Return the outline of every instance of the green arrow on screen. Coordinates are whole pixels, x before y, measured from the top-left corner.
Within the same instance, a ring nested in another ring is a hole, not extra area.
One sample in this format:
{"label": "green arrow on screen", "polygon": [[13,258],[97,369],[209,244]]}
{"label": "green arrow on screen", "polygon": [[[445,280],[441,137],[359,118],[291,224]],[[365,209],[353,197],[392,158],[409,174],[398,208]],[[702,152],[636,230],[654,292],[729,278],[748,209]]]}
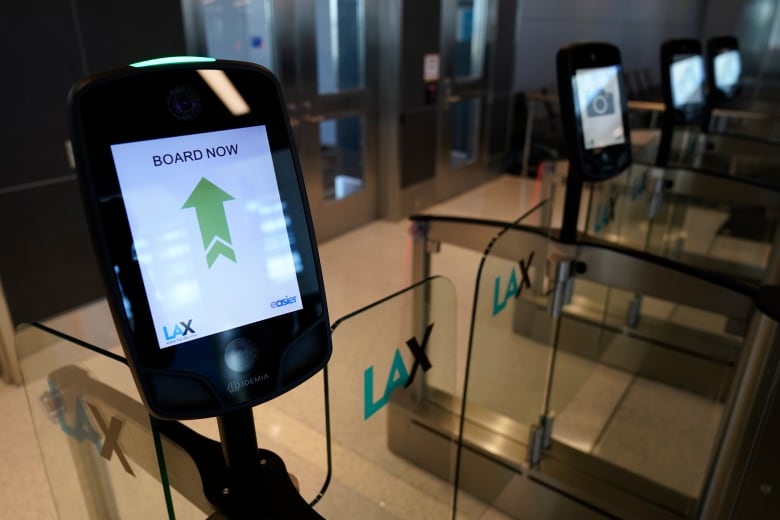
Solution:
{"label": "green arrow on screen", "polygon": [[213,265],[217,258],[222,255],[236,263],[235,253],[232,247],[231,238],[224,206],[224,201],[235,200],[232,196],[205,178],[201,179],[184,204],[182,209],[195,208],[198,220],[207,261],[209,268]]}

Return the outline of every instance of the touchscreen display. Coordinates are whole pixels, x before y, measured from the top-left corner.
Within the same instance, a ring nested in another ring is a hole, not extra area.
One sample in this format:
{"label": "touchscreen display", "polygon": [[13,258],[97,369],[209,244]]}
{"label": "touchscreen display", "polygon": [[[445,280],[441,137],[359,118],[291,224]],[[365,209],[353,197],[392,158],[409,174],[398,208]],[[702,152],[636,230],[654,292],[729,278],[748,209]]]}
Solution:
{"label": "touchscreen display", "polygon": [[297,261],[291,247],[285,210],[280,196],[265,126],[244,128],[112,145],[111,149],[134,243],[134,254],[138,261],[160,349],[168,347],[301,309],[302,305],[296,270]]}
{"label": "touchscreen display", "polygon": [[741,72],[741,62],[740,55],[738,50],[729,50],[715,56],[714,61],[714,78],[716,87],[723,92],[728,93],[736,86],[739,80]]}
{"label": "touchscreen display", "polygon": [[680,108],[686,105],[693,104],[701,104],[704,100],[703,90],[705,75],[704,63],[701,55],[692,55],[675,57],[673,62],[670,67],[670,72],[672,99],[675,108]]}
{"label": "touchscreen display", "polygon": [[577,109],[581,122],[584,143],[586,150],[625,143],[619,79],[620,65],[602,67],[579,69],[575,72],[574,89],[576,93]]}

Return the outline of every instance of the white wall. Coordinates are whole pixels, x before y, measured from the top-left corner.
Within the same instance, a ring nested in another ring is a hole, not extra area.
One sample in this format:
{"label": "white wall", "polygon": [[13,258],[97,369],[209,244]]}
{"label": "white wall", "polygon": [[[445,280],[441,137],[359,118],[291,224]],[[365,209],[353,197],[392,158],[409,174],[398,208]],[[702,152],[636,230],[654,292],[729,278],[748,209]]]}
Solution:
{"label": "white wall", "polygon": [[567,44],[580,41],[604,41],[620,47],[624,68],[628,71],[649,67],[655,79],[659,78],[660,56],[660,43],[666,39],[688,37],[698,38],[702,17],[703,0],[520,0],[520,10],[516,41],[516,56],[514,82],[515,90],[526,90],[555,85],[555,56],[558,49]]}

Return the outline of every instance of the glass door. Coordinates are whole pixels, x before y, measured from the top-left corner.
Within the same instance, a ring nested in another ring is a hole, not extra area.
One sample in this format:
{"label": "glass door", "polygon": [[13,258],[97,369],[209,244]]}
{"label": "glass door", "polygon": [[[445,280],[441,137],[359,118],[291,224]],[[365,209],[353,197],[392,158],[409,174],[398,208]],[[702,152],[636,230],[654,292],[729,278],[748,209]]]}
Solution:
{"label": "glass door", "polygon": [[208,2],[190,2],[188,7],[195,22],[190,25],[191,50],[219,58],[234,59],[258,63],[272,70],[282,84],[293,129],[318,239],[325,240],[377,217],[376,190],[376,60],[367,59],[367,52],[376,49],[375,2],[368,0],[251,0],[241,1],[213,0]]}
{"label": "glass door", "polygon": [[377,216],[376,191],[376,71],[376,60],[366,59],[367,50],[376,47],[372,40],[376,34],[375,4],[369,0],[296,0],[295,6],[299,48],[298,54],[299,72],[299,124],[296,128],[299,153],[319,239],[327,238],[372,220]]}
{"label": "glass door", "polygon": [[445,0],[442,4],[442,59],[446,75],[443,81],[443,94],[439,118],[440,122],[442,147],[439,156],[437,176],[439,180],[439,191],[445,196],[454,195],[484,180],[487,167],[487,158],[484,150],[487,83],[487,49],[489,17],[496,3],[485,0]]}

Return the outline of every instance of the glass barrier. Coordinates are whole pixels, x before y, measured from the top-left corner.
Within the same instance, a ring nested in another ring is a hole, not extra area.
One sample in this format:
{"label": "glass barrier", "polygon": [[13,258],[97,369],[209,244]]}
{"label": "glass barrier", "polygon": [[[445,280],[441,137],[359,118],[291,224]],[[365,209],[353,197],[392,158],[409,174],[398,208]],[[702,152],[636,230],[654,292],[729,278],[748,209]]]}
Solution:
{"label": "glass barrier", "polygon": [[[453,396],[457,396],[455,343],[455,294],[449,280],[434,277],[343,318],[334,324],[334,352],[326,370],[292,391],[253,409],[259,446],[279,454],[298,483],[302,496],[327,518],[449,518],[451,508],[456,429],[450,420],[443,429],[451,438],[430,448],[424,422],[410,418],[426,411],[435,423],[437,410],[451,410]],[[168,431],[146,413],[125,362],[106,305],[101,302],[45,325],[25,325],[18,330],[17,343],[30,409],[59,518],[153,518],[168,517],[202,519],[214,511],[202,492],[198,471],[192,459],[160,431]],[[218,440],[217,420],[182,421],[185,425],[208,438]],[[432,474],[413,464],[419,456],[427,456],[439,469]],[[85,337],[88,342],[50,327]]]}
{"label": "glass barrier", "polygon": [[695,159],[692,163],[682,163],[683,165],[692,164],[700,168],[726,174],[758,179],[780,185],[780,178],[778,174],[780,166],[780,152],[776,151],[771,155],[755,154],[738,154],[717,150],[708,150]]}
{"label": "glass barrier", "polygon": [[[780,186],[780,180],[777,173],[780,162],[780,142],[768,140],[756,137],[714,133],[705,134],[695,129],[681,128],[674,131],[667,165],[685,168],[699,168],[709,171],[730,175],[761,179]],[[655,147],[648,147],[643,156],[653,163],[655,162]],[[647,157],[652,152],[653,157]]]}
{"label": "glass barrier", "polygon": [[32,418],[59,519],[164,517],[168,508],[155,446],[153,422],[141,403],[127,367],[117,353],[120,349],[114,348],[105,356],[84,347],[76,340],[33,325],[20,327],[17,336],[17,347]]}
{"label": "glass barrier", "polygon": [[[556,346],[558,355],[552,381],[552,410],[555,414],[554,439],[653,481],[686,497],[698,498],[704,482],[726,399],[741,350],[743,336],[729,331],[727,318],[711,312],[585,280],[575,279],[572,302],[564,306]],[[594,339],[583,344],[583,337]]]}
{"label": "glass barrier", "polygon": [[[497,234],[488,247],[480,265],[475,290],[462,414],[456,505],[460,513],[464,505],[475,498],[489,507],[500,509],[508,485],[524,462],[526,441],[532,425],[537,423],[545,408],[546,379],[552,358],[550,320],[517,320],[516,316],[530,313],[545,305],[544,265],[547,254],[547,235],[538,228],[514,229],[526,221],[537,221],[541,213],[549,211],[544,202]],[[487,459],[498,461],[502,469],[497,472],[485,472]],[[480,449],[488,450],[486,457]],[[524,331],[517,334],[515,327]]]}
{"label": "glass barrier", "polygon": [[445,435],[454,435],[452,421],[441,424],[441,419],[452,407],[452,397],[460,394],[456,387],[457,360],[454,354],[456,305],[454,289],[448,279],[437,277],[420,283],[336,321],[333,327],[334,352],[327,369],[333,475],[324,497],[316,507],[326,518],[448,518],[451,514],[453,472],[456,443],[445,437],[438,437],[431,432],[438,431]]}
{"label": "glass barrier", "polygon": [[[58,319],[53,324],[71,332],[80,332],[90,343],[38,324],[25,326],[18,331],[17,342],[31,413],[60,518],[133,518],[139,515],[139,503],[160,515],[166,510],[166,502],[155,501],[153,497],[171,493],[170,514],[180,518],[203,519],[213,508],[203,495],[197,469],[189,456],[164,436],[160,437],[164,456],[159,462],[167,467],[161,482],[156,448],[157,429],[144,408],[126,364],[106,306],[99,304]],[[323,381],[319,375],[292,392],[253,410],[259,445],[278,453],[298,482],[302,496],[311,503],[317,499],[327,479],[328,459],[325,435],[325,409]],[[217,421],[213,419],[181,421],[191,429],[209,439],[219,440]],[[310,414],[310,423],[319,423],[319,430],[303,425],[287,412],[287,401],[297,399],[305,404],[295,412]],[[113,450],[104,447],[111,441],[115,444]],[[143,471],[132,469],[140,465]]]}
{"label": "glass barrier", "polygon": [[[726,400],[735,379],[744,339],[745,323],[701,305],[684,305],[676,300],[661,298],[612,284],[588,280],[586,275],[572,279],[571,300],[562,309],[555,346],[556,358],[551,383],[551,413],[555,416],[552,438],[609,466],[600,477],[624,487],[637,476],[645,482],[634,480],[636,494],[644,493],[649,500],[661,500],[667,507],[689,515],[701,498],[717,443]],[[675,282],[658,278],[654,282],[661,286]]]}
{"label": "glass barrier", "polygon": [[736,279],[757,283],[766,279],[768,266],[780,232],[780,189],[741,179],[693,170],[653,167],[635,163],[623,174],[608,181],[591,185],[586,228],[586,234],[607,241],[675,260]]}
{"label": "glass barrier", "polygon": [[642,168],[631,167],[621,174],[605,181],[588,184],[587,214],[584,228],[585,234],[629,247],[645,250],[649,247],[649,241],[647,208],[641,202],[641,196],[646,192],[648,184],[647,172]]}
{"label": "glass barrier", "polygon": [[[511,227],[501,232],[488,248],[478,275],[464,404],[463,445],[456,492],[459,500],[473,494],[501,511],[528,511],[527,502],[520,507],[518,496],[528,496],[528,480],[555,478],[575,496],[580,485],[581,499],[619,503],[628,495],[640,506],[627,512],[655,510],[690,515],[701,497],[717,446],[726,400],[736,376],[750,304],[732,312],[713,303],[732,299],[732,291],[659,266],[656,262],[606,248],[587,245],[566,246],[525,230]],[[491,478],[473,470],[492,462]],[[680,290],[693,296],[680,298],[660,296]],[[632,183],[617,182],[615,190],[631,190]],[[705,285],[715,292],[706,297],[701,293]],[[576,274],[563,268],[577,265]]]}

